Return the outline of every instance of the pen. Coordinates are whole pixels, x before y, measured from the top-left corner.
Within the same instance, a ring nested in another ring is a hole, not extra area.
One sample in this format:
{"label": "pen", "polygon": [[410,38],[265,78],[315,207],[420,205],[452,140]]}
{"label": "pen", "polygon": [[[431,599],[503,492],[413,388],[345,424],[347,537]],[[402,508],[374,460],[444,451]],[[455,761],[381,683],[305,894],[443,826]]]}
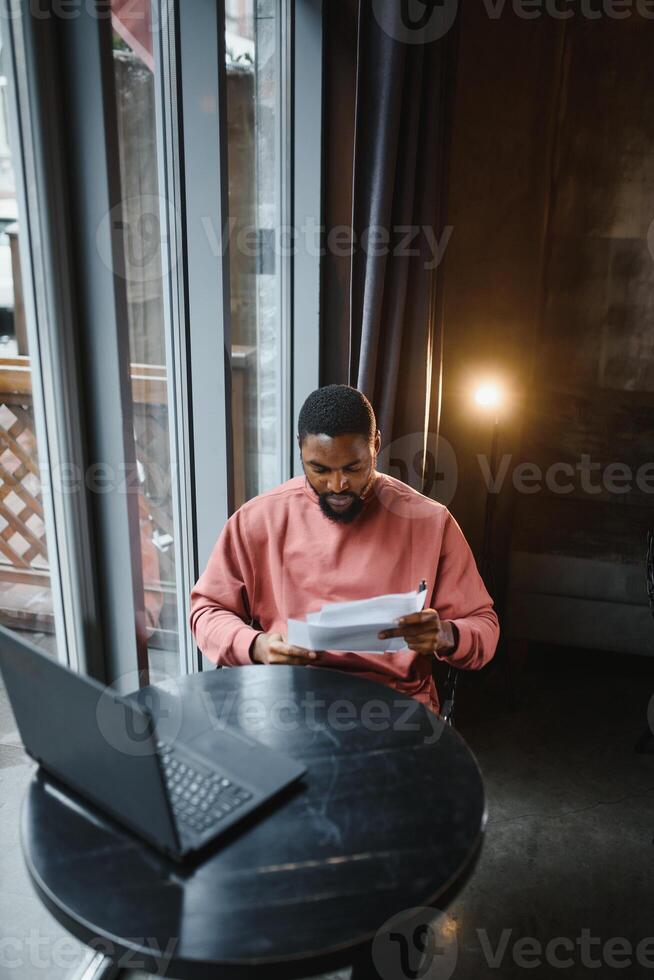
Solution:
{"label": "pen", "polygon": [[[422,578],[419,585],[416,591],[419,593],[427,589],[427,584],[426,579]],[[394,620],[395,624],[403,617],[399,617]]]}

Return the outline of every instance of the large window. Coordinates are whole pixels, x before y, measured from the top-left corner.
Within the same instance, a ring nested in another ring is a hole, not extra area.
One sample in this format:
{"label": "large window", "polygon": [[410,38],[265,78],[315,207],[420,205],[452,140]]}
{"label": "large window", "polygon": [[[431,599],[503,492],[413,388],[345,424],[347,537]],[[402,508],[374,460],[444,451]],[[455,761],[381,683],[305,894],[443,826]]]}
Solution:
{"label": "large window", "polygon": [[289,231],[289,163],[285,136],[288,123],[286,96],[288,84],[285,67],[289,41],[287,4],[272,0],[227,0],[225,34],[227,103],[229,230],[235,506],[289,478],[288,428],[290,372],[289,347],[290,330],[289,273],[293,243]]}
{"label": "large window", "polygon": [[7,36],[3,32],[5,26],[0,21],[0,623],[20,632],[49,653],[57,653],[57,588],[53,586],[53,572],[48,544],[53,522],[47,457],[45,449],[38,349],[32,350],[37,329],[35,299],[31,292],[34,283],[39,287],[39,275],[32,276],[31,248],[20,157],[10,110],[16,97]]}
{"label": "large window", "polygon": [[[302,215],[319,220],[320,1],[310,0],[228,0],[223,4],[179,4],[174,0],[112,0],[109,18],[82,4],[72,17],[5,17],[0,77],[0,504],[0,621],[47,637],[50,648],[104,680],[132,686],[199,666],[188,628],[188,597],[228,516],[240,504],[290,477],[293,463],[292,422],[303,395],[317,385],[317,366],[312,361],[318,318],[318,254],[298,253],[292,213],[299,200],[293,174],[302,173]],[[292,106],[308,136],[300,169],[292,135]],[[304,83],[293,80],[293,33],[301,37]],[[21,79],[14,102],[6,99],[10,74]],[[74,493],[56,489],[77,468]],[[14,187],[18,157],[28,176]],[[13,157],[11,132],[19,133],[20,146]],[[11,72],[4,67],[9,42]],[[304,344],[294,367],[294,349]]]}
{"label": "large window", "polygon": [[159,168],[155,104],[155,65],[151,32],[143,19],[150,16],[149,4],[124,4],[124,14],[113,15],[113,61],[118,131],[121,201],[112,218],[114,227],[122,230],[128,320],[133,430],[139,480],[138,493],[140,533],[138,548],[141,560],[150,680],[179,672],[179,629],[176,578],[176,535],[173,500],[173,480],[178,476],[171,462],[169,376],[167,365],[164,302],[165,282],[175,264],[170,241],[162,229],[163,203],[159,193],[158,172]]}

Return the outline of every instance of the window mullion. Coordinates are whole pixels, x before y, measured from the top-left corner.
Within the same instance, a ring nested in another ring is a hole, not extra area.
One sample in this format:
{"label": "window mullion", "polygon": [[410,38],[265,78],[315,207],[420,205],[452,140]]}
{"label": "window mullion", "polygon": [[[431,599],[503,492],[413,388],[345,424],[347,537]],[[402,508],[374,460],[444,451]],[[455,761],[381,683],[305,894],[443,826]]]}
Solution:
{"label": "window mullion", "polygon": [[140,538],[138,490],[132,411],[126,284],[121,227],[121,192],[115,96],[111,57],[112,48],[111,27],[104,4],[85,4],[76,17],[57,25],[60,39],[66,130],[78,335],[84,382],[84,406],[88,429],[86,481],[92,518],[106,679],[120,687],[134,688],[136,667],[143,681],[147,681],[147,643],[142,572],[138,545]]}
{"label": "window mullion", "polygon": [[195,517],[197,572],[205,567],[216,539],[232,510],[234,501],[231,404],[231,351],[227,185],[227,150],[225,74],[225,13],[223,0],[198,0],[192,4],[179,5],[179,21],[183,140],[184,194],[186,226],[186,272],[188,291],[188,324],[194,445]]}

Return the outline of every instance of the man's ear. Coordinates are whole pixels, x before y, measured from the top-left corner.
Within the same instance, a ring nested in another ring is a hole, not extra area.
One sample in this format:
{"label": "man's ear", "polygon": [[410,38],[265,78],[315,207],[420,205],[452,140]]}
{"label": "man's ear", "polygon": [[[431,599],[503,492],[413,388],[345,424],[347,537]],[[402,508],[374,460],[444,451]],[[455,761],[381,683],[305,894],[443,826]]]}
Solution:
{"label": "man's ear", "polygon": [[377,430],[376,432],[374,445],[375,449],[375,453],[378,454],[380,450],[381,442],[381,431]]}

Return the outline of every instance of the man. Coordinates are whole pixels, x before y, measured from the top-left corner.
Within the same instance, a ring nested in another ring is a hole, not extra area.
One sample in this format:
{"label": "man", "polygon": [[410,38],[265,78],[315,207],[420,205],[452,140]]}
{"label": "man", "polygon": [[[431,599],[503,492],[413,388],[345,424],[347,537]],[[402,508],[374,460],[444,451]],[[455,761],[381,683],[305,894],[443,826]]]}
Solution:
{"label": "man", "polygon": [[[219,665],[243,665],[252,663],[314,665],[339,669],[389,685],[439,711],[438,696],[432,678],[432,657],[448,661],[460,668],[478,669],[493,657],[499,634],[498,620],[463,533],[447,508],[375,469],[381,441],[372,407],[361,391],[346,385],[331,385],[314,391],[303,404],[298,421],[298,439],[304,473],[245,503],[229,518],[191,595],[190,626],[201,651]],[[302,618],[327,602],[348,601],[415,590],[424,577],[428,590],[426,609],[398,620],[396,627],[381,636],[404,636],[407,649],[384,654],[311,651],[289,645],[285,639],[288,618]],[[254,619],[260,628],[248,625]]]}

